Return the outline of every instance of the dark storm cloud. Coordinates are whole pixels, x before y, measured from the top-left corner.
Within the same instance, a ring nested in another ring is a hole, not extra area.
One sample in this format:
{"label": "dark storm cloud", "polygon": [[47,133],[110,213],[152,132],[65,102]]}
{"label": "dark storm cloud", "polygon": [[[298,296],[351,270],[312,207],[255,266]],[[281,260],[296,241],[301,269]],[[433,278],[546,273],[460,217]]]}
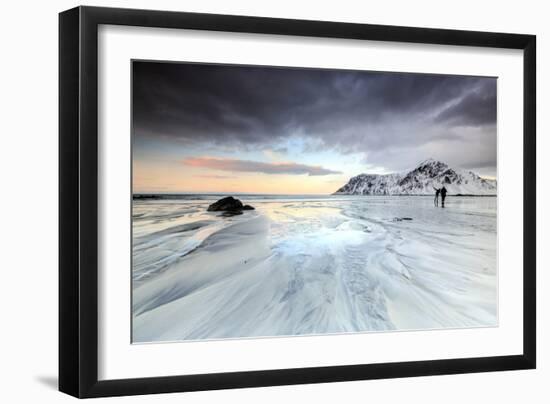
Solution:
{"label": "dark storm cloud", "polygon": [[461,127],[477,128],[476,134],[491,137],[496,143],[496,79],[464,76],[367,72],[335,70],[254,67],[247,66],[133,62],[133,119],[136,141],[150,139],[253,148],[270,147],[282,147],[280,141],[291,136],[303,138],[311,148],[324,149],[330,148],[344,153],[361,152],[376,155],[391,149],[411,149],[435,142],[462,140],[465,154],[470,144],[477,143],[460,132]]}
{"label": "dark storm cloud", "polygon": [[234,159],[224,158],[200,157],[189,158],[184,160],[183,164],[188,166],[206,168],[217,170],[228,171],[252,172],[268,174],[282,174],[301,175],[306,174],[310,176],[321,176],[335,174],[341,174],[341,172],[327,169],[320,166],[316,166],[294,163],[267,163],[254,161]]}
{"label": "dark storm cloud", "polygon": [[497,112],[496,108],[497,104],[496,95],[496,80],[486,80],[482,85],[468,92],[455,104],[449,107],[443,111],[437,116],[436,121],[458,126],[478,126],[495,124]]}

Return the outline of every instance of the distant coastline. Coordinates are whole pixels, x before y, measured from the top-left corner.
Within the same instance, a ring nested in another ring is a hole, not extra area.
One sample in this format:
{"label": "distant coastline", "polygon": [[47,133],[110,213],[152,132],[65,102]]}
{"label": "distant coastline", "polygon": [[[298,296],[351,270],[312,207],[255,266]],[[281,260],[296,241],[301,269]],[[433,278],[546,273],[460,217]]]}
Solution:
{"label": "distant coastline", "polygon": [[445,187],[447,195],[464,196],[497,195],[497,181],[482,178],[472,171],[452,167],[443,162],[430,158],[421,162],[413,169],[405,172],[386,174],[360,174],[351,178],[346,184],[337,190],[334,194],[351,195],[433,195],[435,190]]}

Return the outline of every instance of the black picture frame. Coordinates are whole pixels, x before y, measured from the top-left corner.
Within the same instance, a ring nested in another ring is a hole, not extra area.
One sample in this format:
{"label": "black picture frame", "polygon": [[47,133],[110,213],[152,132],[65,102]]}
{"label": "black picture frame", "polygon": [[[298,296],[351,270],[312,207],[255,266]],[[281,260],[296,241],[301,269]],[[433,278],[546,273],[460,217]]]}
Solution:
{"label": "black picture frame", "polygon": [[[78,7],[60,13],[59,18],[59,351],[59,390],[79,398],[283,385],[495,371],[536,368],[536,101],[536,36],[528,35],[450,30],[239,16],[141,10],[86,7]],[[519,355],[356,365],[188,375],[99,381],[98,376],[98,216],[98,28],[100,24],[235,32],[432,44],[518,49],[523,51],[524,70],[523,109],[524,179],[523,198],[523,353]]]}

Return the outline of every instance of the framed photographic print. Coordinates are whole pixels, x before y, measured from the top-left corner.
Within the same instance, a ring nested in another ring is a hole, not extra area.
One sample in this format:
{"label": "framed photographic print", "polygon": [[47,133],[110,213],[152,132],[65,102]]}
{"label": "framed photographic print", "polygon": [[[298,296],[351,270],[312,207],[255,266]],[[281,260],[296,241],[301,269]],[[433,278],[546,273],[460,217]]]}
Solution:
{"label": "framed photographic print", "polygon": [[80,7],[60,13],[60,390],[78,398],[522,369],[536,367],[535,210],[535,36],[525,35],[189,13]]}

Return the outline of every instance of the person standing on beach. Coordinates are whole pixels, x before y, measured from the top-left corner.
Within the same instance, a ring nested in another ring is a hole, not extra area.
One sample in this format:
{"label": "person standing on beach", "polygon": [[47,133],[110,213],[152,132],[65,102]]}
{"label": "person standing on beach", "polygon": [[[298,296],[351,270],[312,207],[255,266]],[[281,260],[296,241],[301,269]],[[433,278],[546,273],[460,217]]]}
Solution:
{"label": "person standing on beach", "polygon": [[434,206],[438,207],[439,195],[441,190],[438,188],[433,187],[435,191]]}
{"label": "person standing on beach", "polygon": [[447,191],[445,187],[443,186],[440,190],[442,202],[442,206],[443,208],[446,206],[444,205]]}

